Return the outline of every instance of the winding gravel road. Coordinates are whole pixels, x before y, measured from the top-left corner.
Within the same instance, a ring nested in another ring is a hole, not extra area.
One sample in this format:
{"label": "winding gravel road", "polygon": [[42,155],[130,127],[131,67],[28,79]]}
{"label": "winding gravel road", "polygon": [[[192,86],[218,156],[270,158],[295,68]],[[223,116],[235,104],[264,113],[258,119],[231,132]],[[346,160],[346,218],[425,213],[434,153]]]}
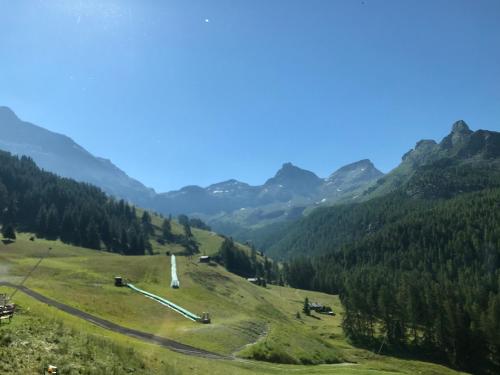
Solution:
{"label": "winding gravel road", "polygon": [[216,359],[233,360],[234,357],[226,356],[200,349],[174,341],[169,339],[145,332],[127,328],[98,317],[92,315],[70,306],[56,301],[30,289],[24,286],[20,286],[4,281],[0,281],[0,286],[5,286],[15,288],[29,296],[41,302],[89,322],[102,328],[150,343],[156,344],[173,351],[187,355],[211,359]]}

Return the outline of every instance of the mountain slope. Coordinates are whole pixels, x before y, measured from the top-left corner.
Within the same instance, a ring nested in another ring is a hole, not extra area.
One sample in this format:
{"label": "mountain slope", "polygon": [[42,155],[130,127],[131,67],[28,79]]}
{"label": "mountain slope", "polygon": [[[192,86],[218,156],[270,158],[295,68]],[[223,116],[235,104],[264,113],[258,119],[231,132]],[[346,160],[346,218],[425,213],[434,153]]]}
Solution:
{"label": "mountain slope", "polygon": [[492,131],[483,130],[471,131],[468,126],[462,119],[453,124],[451,132],[439,144],[433,140],[422,140],[416,143],[415,148],[403,155],[401,164],[385,176],[377,181],[375,185],[364,192],[363,199],[365,200],[388,193],[395,190],[408,181],[418,168],[425,165],[444,158],[451,158],[460,163],[478,163],[484,161],[494,160],[500,158],[500,133]]}
{"label": "mountain slope", "polygon": [[416,148],[406,155],[401,165],[377,186],[391,192],[363,202],[318,210],[288,228],[284,236],[268,253],[274,256],[293,257],[287,268],[288,282],[293,286],[340,294],[346,307],[346,314],[343,324],[346,333],[352,340],[374,348],[389,346],[389,350],[402,350],[439,361],[447,360],[453,366],[478,374],[498,374],[500,367],[500,204],[500,133],[483,130],[472,132],[461,121],[453,126],[452,132],[439,143],[429,141],[419,142]]}
{"label": "mountain slope", "polygon": [[0,222],[3,228],[16,228],[23,231],[35,232],[37,236],[52,239],[59,237],[65,242],[96,249],[104,248],[110,251],[133,255],[142,254],[149,248],[147,244],[149,234],[144,225],[136,215],[135,207],[129,205],[122,200],[118,201],[111,199],[97,187],[58,176],[42,170],[30,159],[25,156],[20,158],[0,150]]}
{"label": "mountain slope", "polygon": [[269,251],[272,256],[278,258],[296,256],[306,251],[310,255],[323,254],[334,250],[343,244],[354,241],[388,224],[398,220],[419,207],[430,207],[441,199],[450,199],[459,194],[500,187],[500,133],[482,130],[471,132],[463,122],[458,122],[453,125],[452,132],[439,143],[427,140],[418,142],[416,148],[404,155],[401,164],[366,191],[362,201],[355,204],[346,204],[333,207],[317,209],[308,216],[286,228],[280,228],[281,237],[274,238],[274,242]]}
{"label": "mountain slope", "polygon": [[90,183],[100,187],[108,193],[144,206],[149,206],[149,201],[154,195],[154,191],[146,187],[138,181],[131,178],[108,160],[94,156],[66,136],[52,132],[28,122],[20,120],[13,111],[6,107],[0,107],[0,149],[19,155],[26,155],[31,157],[39,167],[65,177],[71,178],[78,181]]}
{"label": "mountain slope", "polygon": [[[461,193],[449,199],[435,199],[432,203],[411,198],[398,201],[401,206],[410,201],[414,205],[391,216],[389,206],[378,214],[385,217],[384,225],[375,225],[354,238],[333,246],[328,254],[311,260],[311,256],[292,262],[288,269],[289,283],[295,287],[307,288],[340,294],[347,311],[343,324],[346,334],[356,342],[362,342],[378,349],[383,342],[394,350],[403,350],[438,361],[446,360],[454,366],[476,374],[498,374],[500,369],[500,246],[500,188],[496,187],[469,193]],[[332,238],[334,232],[330,232],[325,242]],[[497,173],[496,186],[500,186],[500,179]],[[369,327],[380,326],[380,332]],[[310,247],[302,249],[305,255]]]}

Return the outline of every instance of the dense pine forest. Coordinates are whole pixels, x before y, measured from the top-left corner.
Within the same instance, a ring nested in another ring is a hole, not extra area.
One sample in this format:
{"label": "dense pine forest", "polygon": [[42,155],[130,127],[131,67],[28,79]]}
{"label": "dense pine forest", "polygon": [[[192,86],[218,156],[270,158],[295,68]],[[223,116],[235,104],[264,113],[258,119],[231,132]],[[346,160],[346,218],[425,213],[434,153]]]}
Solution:
{"label": "dense pine forest", "polygon": [[0,152],[0,216],[4,237],[14,237],[16,230],[32,232],[43,238],[54,239],[59,238],[64,242],[95,249],[103,249],[128,255],[144,254],[150,247],[148,237],[150,230],[147,215],[141,219],[137,217],[135,208],[122,200],[116,201],[94,186],[59,177],[53,174],[40,170],[29,157],[15,157],[5,152]]}
{"label": "dense pine forest", "polygon": [[391,350],[422,355],[476,373],[499,373],[500,356],[500,174],[494,164],[474,165],[458,165],[448,159],[419,169],[403,189],[387,196],[360,204],[326,209],[311,215],[309,227],[300,227],[303,248],[321,255],[315,258],[295,258],[286,265],[288,283],[295,287],[339,293],[346,310],[343,325],[346,334],[355,341],[379,350]]}
{"label": "dense pine forest", "polygon": [[277,262],[272,261],[261,253],[259,254],[255,247],[251,246],[249,253],[237,246],[231,238],[225,238],[215,258],[216,261],[224,266],[229,271],[243,277],[255,277],[263,280],[267,283],[271,283],[283,285],[284,283],[282,271],[279,267]]}
{"label": "dense pine forest", "polygon": [[288,226],[275,231],[278,238],[269,246],[269,254],[275,258],[288,258],[301,255],[307,249],[308,254],[317,255],[325,254],[335,249],[341,244],[349,243],[377,230],[388,224],[396,221],[417,209],[430,208],[440,200],[452,198],[458,194],[477,191],[487,188],[500,187],[500,165],[496,162],[479,162],[472,164],[462,164],[455,160],[446,158],[419,168],[408,182],[400,189],[390,194],[361,203],[340,205],[334,208],[328,207],[316,209],[312,214]]}

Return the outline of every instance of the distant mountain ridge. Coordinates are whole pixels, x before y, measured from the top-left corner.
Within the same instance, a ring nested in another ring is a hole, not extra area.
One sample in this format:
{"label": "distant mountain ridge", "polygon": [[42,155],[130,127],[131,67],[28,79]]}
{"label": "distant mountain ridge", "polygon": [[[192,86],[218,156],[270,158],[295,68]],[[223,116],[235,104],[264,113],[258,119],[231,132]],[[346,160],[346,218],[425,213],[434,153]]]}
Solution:
{"label": "distant mountain ridge", "polygon": [[298,167],[289,162],[283,164],[276,174],[262,185],[254,186],[235,180],[231,180],[211,185],[206,188],[195,186],[189,186],[178,190],[157,195],[154,205],[161,212],[169,212],[173,214],[185,213],[200,217],[208,222],[216,229],[222,232],[232,234],[236,231],[230,228],[258,226],[278,221],[293,219],[301,215],[305,209],[333,203],[343,199],[354,199],[361,194],[362,190],[373,183],[383,175],[369,160],[365,159],[341,168],[333,173],[327,178],[321,178],[312,172]]}
{"label": "distant mountain ridge", "polygon": [[19,155],[26,155],[32,158],[41,168],[59,175],[95,185],[103,189],[106,193],[126,200],[145,208],[153,209],[164,214],[186,214],[199,217],[209,222],[214,228],[231,235],[233,231],[228,229],[227,224],[235,225],[239,228],[258,226],[285,220],[290,220],[301,216],[304,210],[323,205],[328,205],[338,201],[356,199],[362,191],[384,175],[367,159],[350,164],[339,169],[326,178],[321,178],[312,172],[298,167],[290,163],[284,163],[278,171],[262,185],[254,186],[233,179],[213,184],[207,187],[187,186],[178,190],[158,194],[138,181],[130,177],[108,160],[94,156],[67,136],[55,133],[33,124],[20,120],[12,110],[6,107],[0,107],[0,149]]}
{"label": "distant mountain ridge", "polygon": [[107,193],[133,202],[139,205],[148,206],[148,202],[155,196],[154,189],[148,188],[138,181],[130,177],[107,159],[95,157],[67,136],[52,132],[36,125],[20,120],[12,110],[6,107],[0,107],[0,149],[11,152],[12,154],[29,156],[36,162],[39,167],[62,176],[74,179],[78,181],[90,183],[100,187]]}

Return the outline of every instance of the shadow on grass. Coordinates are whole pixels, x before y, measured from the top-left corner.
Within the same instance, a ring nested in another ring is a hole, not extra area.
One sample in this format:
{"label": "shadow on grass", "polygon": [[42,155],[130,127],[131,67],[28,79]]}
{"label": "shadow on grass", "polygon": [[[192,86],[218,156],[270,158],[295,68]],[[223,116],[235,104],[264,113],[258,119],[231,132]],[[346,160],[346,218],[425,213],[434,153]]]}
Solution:
{"label": "shadow on grass", "polygon": [[470,372],[477,375],[493,375],[500,374],[500,365],[492,362],[468,363],[464,366],[455,366],[449,361],[445,352],[437,350],[432,347],[422,343],[418,344],[392,344],[388,343],[381,338],[363,338],[350,338],[349,340],[354,346],[368,350],[376,354],[393,357],[406,360],[415,360],[425,362],[429,362],[451,368],[458,371],[463,371]]}

